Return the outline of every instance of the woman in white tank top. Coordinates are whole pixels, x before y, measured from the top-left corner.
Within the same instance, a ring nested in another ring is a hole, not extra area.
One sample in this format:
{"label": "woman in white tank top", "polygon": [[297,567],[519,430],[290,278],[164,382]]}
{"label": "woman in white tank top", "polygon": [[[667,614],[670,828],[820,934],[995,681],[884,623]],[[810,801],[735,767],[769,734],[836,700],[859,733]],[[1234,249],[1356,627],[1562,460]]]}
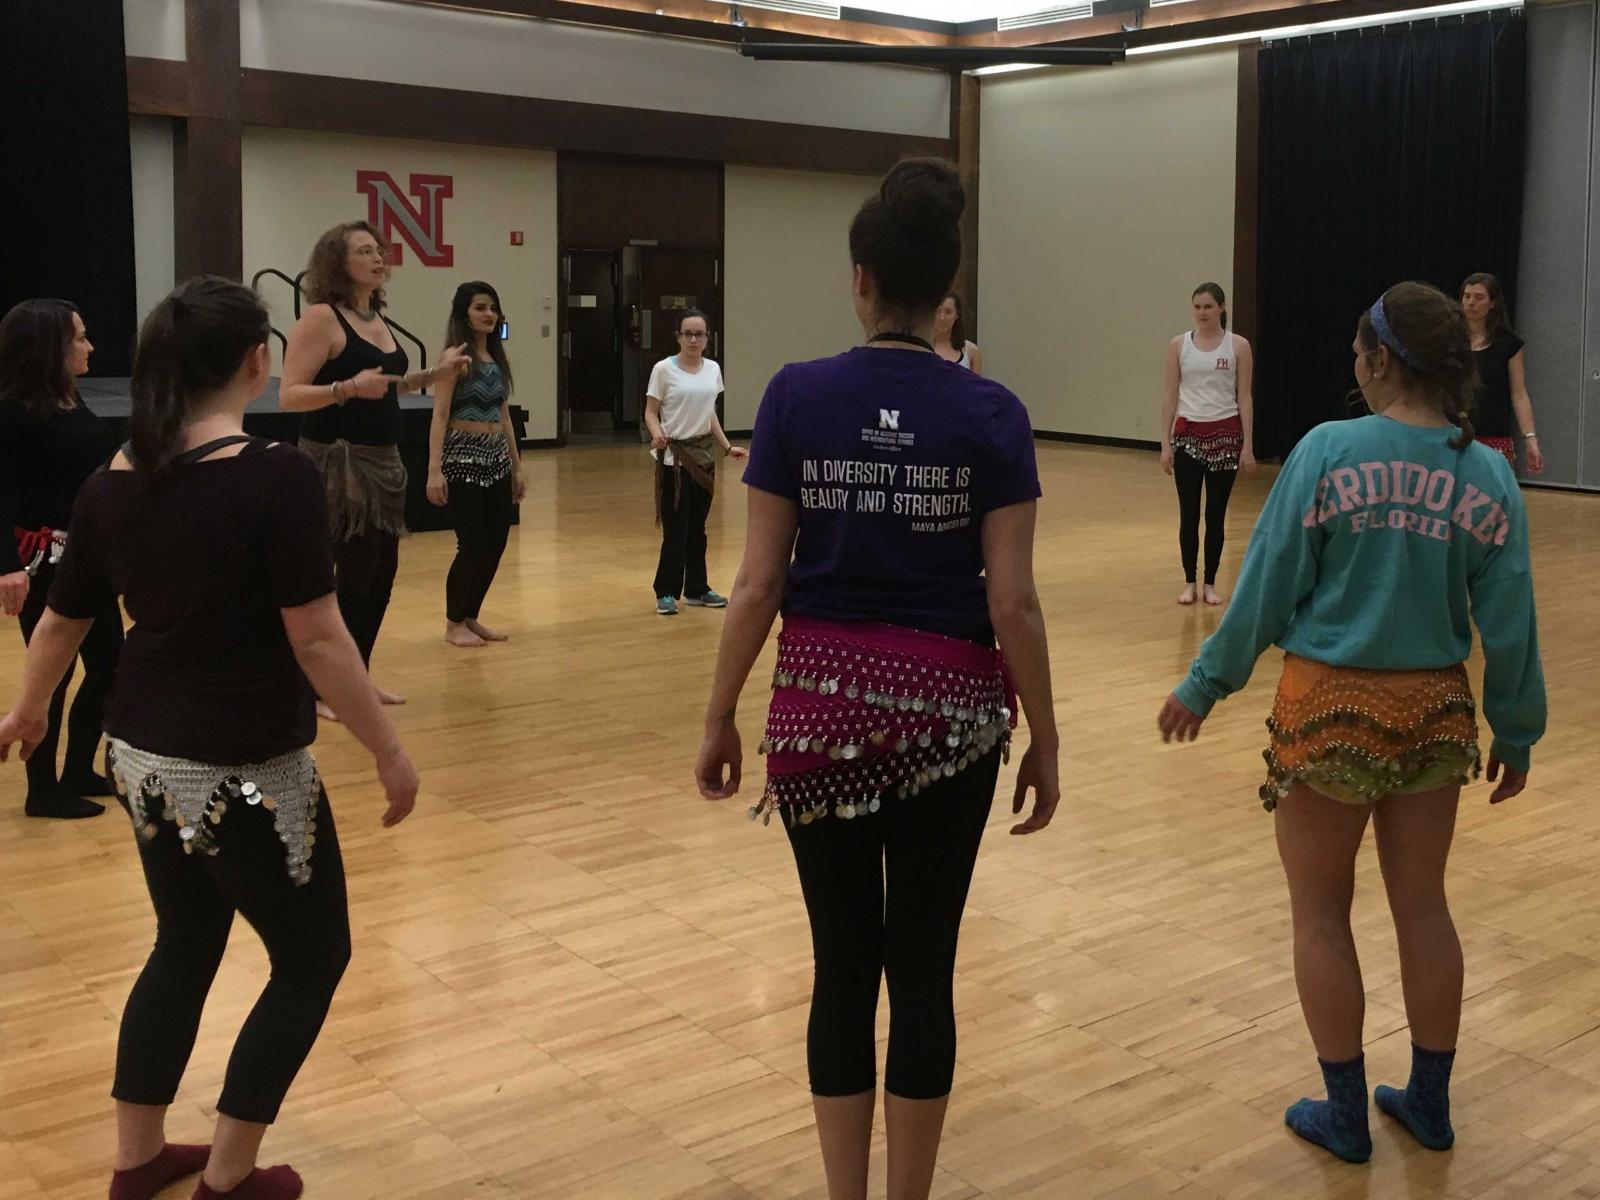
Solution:
{"label": "woman in white tank top", "polygon": [[1246,339],[1227,331],[1226,294],[1217,283],[1205,283],[1192,296],[1195,328],[1169,342],[1162,416],[1161,464],[1175,479],[1180,502],[1180,553],[1187,583],[1177,602],[1188,606],[1198,599],[1197,574],[1202,493],[1206,513],[1204,599],[1209,606],[1224,603],[1214,586],[1223,546],[1227,504],[1238,471],[1255,467],[1253,451],[1252,350]]}
{"label": "woman in white tank top", "polygon": [[938,356],[976,374],[982,374],[982,356],[977,344],[965,337],[963,304],[957,292],[949,292],[936,311],[934,349]]}

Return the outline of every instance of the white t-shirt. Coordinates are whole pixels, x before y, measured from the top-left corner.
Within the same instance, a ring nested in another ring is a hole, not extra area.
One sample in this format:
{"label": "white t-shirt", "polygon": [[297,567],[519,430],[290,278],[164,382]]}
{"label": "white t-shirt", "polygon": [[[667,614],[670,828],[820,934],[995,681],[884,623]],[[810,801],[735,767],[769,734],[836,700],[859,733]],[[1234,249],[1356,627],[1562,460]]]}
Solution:
{"label": "white t-shirt", "polygon": [[[698,373],[689,373],[680,367],[676,355],[656,362],[652,371],[646,395],[661,402],[660,424],[667,439],[677,441],[699,437],[710,432],[715,413],[715,401],[725,388],[719,365],[709,358],[703,358]],[[672,453],[668,449],[664,452],[666,465],[673,465]]]}

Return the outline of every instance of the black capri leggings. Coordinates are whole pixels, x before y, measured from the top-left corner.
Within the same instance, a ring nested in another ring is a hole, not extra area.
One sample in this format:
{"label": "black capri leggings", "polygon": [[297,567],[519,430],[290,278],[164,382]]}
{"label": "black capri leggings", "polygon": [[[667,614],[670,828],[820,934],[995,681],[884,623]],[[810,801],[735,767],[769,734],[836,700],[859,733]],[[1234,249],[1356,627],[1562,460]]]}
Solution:
{"label": "black capri leggings", "polygon": [[961,920],[981,838],[994,796],[1000,755],[995,751],[961,773],[903,801],[887,800],[878,813],[847,820],[832,817],[788,830],[810,919],[816,972],[806,1045],[811,1089],[818,1096],[852,1096],[876,1087],[875,1021],[881,978],[887,977],[890,999],[890,1031],[885,1078],[886,1091],[905,1099],[936,1099],[950,1093],[956,1056],[953,975]]}
{"label": "black capri leggings", "polygon": [[218,855],[184,854],[176,826],[163,820],[151,842],[138,841],[143,870],[157,918],[156,943],[126,1002],[120,1030],[113,1097],[125,1103],[161,1106],[172,1103],[194,1045],[204,1003],[224,953],[235,912],[241,913],[264,942],[271,964],[270,979],[238,1034],[226,1071],[218,1112],[241,1121],[270,1124],[318,1035],[351,953],[345,878],[332,812],[324,796],[317,812],[310,881],[300,887],[290,882],[284,846],[274,830],[273,815],[261,806],[232,805],[215,832]]}
{"label": "black capri leggings", "polygon": [[1205,583],[1211,586],[1215,583],[1224,544],[1226,511],[1238,471],[1208,471],[1204,464],[1180,448],[1176,448],[1173,457],[1173,471],[1180,503],[1180,550],[1186,581],[1196,582],[1202,493],[1204,489],[1205,529]]}

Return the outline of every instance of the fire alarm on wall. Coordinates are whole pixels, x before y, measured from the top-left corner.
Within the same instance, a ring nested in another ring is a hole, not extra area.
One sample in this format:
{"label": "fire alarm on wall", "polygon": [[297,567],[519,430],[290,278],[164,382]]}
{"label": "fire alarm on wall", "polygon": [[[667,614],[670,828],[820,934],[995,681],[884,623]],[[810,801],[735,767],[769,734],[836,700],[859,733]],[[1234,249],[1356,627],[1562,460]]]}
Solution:
{"label": "fire alarm on wall", "polygon": [[524,244],[524,236],[523,231],[514,231],[510,231],[510,244],[514,246],[520,246]]}

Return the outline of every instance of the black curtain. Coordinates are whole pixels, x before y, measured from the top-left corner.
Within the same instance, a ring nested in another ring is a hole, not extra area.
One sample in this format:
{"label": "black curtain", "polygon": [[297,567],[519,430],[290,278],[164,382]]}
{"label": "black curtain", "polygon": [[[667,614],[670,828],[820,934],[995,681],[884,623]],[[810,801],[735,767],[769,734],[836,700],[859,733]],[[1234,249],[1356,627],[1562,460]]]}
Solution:
{"label": "black curtain", "polygon": [[136,323],[132,189],[123,22],[120,0],[0,0],[0,158],[10,179],[0,193],[0,314],[26,297],[59,297],[78,304],[96,350],[90,361],[93,375],[128,375]]}
{"label": "black curtain", "polygon": [[1256,448],[1262,456],[1283,456],[1315,424],[1350,414],[1345,399],[1354,384],[1350,346],[1358,316],[1391,284],[1408,279],[1427,280],[1453,294],[1466,274],[1493,271],[1515,297],[1523,183],[1525,124],[1526,24],[1521,13],[1494,14],[1269,44],[1259,52],[1259,202],[1257,296]]}

